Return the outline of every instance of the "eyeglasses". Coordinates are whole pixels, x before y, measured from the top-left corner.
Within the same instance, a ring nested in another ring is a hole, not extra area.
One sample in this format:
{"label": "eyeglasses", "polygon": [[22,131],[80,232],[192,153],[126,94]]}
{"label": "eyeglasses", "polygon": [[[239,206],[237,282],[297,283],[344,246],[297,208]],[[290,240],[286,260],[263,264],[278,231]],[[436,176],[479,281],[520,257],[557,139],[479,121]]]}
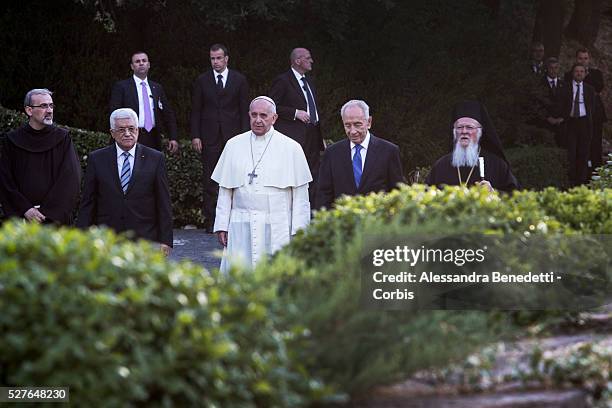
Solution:
{"label": "eyeglasses", "polygon": [[123,127],[115,129],[110,129],[114,132],[119,133],[126,133],[131,134],[135,133],[136,129],[135,127],[131,126],[129,127]]}
{"label": "eyeglasses", "polygon": [[42,103],[44,104],[36,105],[27,105],[30,106],[32,108],[41,108],[45,110],[49,109],[54,109],[54,105],[53,103],[47,104],[49,103]]}
{"label": "eyeglasses", "polygon": [[453,128],[457,131],[460,131],[465,130],[469,132],[475,131],[476,130],[482,127],[477,126],[467,125],[466,125],[459,125],[461,126],[456,126]]}

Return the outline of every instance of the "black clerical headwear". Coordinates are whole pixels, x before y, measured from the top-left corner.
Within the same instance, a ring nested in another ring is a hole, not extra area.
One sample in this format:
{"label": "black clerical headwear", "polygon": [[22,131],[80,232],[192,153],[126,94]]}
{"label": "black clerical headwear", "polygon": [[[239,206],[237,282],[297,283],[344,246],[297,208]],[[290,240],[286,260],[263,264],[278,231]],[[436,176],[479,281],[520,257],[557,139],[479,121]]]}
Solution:
{"label": "black clerical headwear", "polygon": [[[482,125],[482,135],[479,143],[481,148],[499,157],[507,162],[507,160],[504,154],[501,142],[494,126],[493,125],[486,108],[483,104],[475,100],[466,100],[456,104],[451,115],[451,135],[455,136],[452,130],[455,122],[460,118],[467,117],[477,120]],[[451,136],[451,149],[454,144],[453,138]]]}

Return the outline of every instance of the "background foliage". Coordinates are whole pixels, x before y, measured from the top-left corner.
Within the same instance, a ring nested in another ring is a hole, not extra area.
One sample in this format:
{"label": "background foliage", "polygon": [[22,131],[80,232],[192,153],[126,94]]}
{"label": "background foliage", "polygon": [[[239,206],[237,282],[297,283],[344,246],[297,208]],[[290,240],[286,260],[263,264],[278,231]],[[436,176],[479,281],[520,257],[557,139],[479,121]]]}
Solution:
{"label": "background foliage", "polygon": [[467,98],[478,98],[485,102],[508,148],[520,142],[516,124],[533,116],[530,93],[535,86],[524,67],[530,27],[525,23],[534,6],[529,1],[509,0],[492,9],[487,1],[469,0],[458,3],[441,0],[418,0],[407,2],[387,0],[297,1],[245,0],[221,3],[206,0],[150,2],[132,0],[119,2],[61,0],[51,3],[37,2],[11,3],[1,11],[3,63],[0,67],[0,104],[19,111],[25,91],[34,87],[48,87],[55,92],[56,120],[79,128],[106,131],[107,106],[112,82],[130,76],[129,59],[134,50],[147,50],[152,64],[150,76],[163,84],[177,112],[181,137],[189,139],[188,124],[192,83],[201,71],[209,69],[208,48],[212,43],[221,42],[230,47],[230,66],[244,72],[249,80],[252,95],[266,93],[274,77],[288,68],[288,53],[295,46],[305,46],[312,50],[325,138],[338,139],[344,137],[338,114],[340,106],[350,98],[363,98],[371,105],[374,118],[373,132],[400,145],[406,174],[418,166],[428,166],[448,150],[450,108],[456,101]]}

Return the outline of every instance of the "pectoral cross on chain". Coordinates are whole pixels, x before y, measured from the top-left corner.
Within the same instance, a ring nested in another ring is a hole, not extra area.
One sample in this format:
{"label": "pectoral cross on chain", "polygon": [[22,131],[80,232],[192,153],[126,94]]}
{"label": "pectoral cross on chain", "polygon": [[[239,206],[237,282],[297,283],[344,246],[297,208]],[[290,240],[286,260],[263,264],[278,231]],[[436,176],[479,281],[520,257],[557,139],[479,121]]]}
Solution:
{"label": "pectoral cross on chain", "polygon": [[252,173],[248,173],[249,180],[249,184],[252,184],[253,183],[253,179],[257,177],[258,175],[253,171]]}

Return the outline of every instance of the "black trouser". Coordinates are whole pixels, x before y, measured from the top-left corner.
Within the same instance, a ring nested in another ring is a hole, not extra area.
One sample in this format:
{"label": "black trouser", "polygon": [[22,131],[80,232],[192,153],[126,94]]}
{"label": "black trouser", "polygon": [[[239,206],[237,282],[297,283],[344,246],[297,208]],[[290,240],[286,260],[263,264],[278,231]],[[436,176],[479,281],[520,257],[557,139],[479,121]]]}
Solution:
{"label": "black trouser", "polygon": [[319,125],[306,124],[305,141],[303,148],[306,159],[312,176],[313,180],[309,185],[309,197],[311,208],[314,206],[317,186],[321,147],[320,142],[321,138]]}
{"label": "black trouser", "polygon": [[216,166],[222,152],[224,146],[203,146],[202,156],[203,168],[203,204],[202,213],[205,218],[205,224],[207,228],[214,228],[217,201],[219,188],[219,184],[210,178]]}
{"label": "black trouser", "polygon": [[591,141],[590,150],[590,158],[592,165],[593,170],[598,167],[602,166],[602,140],[603,124],[603,120],[599,118],[594,118],[593,123],[593,133]]}
{"label": "black trouser", "polygon": [[202,139],[202,152],[203,174],[203,202],[202,213],[205,218],[205,229],[212,229],[214,226],[219,187],[217,183],[210,178],[217,164],[225,144],[223,132],[220,124],[218,124],[217,133],[207,135],[207,139]]}
{"label": "black trouser", "polygon": [[157,127],[153,127],[150,132],[147,131],[143,128],[139,128],[138,143],[157,150],[160,151],[162,150],[161,140],[161,136]]}
{"label": "black trouser", "polygon": [[567,143],[569,167],[569,178],[572,186],[586,184],[589,179],[589,174],[588,163],[590,152],[591,138],[589,122],[587,116],[579,118],[569,118],[567,122]]}

